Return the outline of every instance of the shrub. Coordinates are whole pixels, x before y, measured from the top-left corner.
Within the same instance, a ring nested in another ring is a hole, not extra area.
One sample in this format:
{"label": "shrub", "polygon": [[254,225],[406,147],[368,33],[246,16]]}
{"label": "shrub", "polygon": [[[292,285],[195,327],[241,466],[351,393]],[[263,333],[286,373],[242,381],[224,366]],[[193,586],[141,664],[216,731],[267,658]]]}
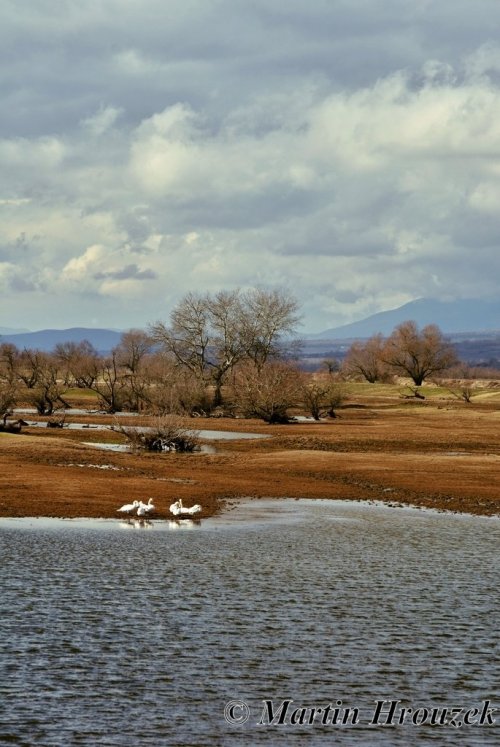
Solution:
{"label": "shrub", "polygon": [[156,425],[149,429],[125,426],[118,424],[117,429],[127,437],[131,443],[132,448],[156,452],[192,452],[199,448],[199,432],[185,426],[184,419],[176,415],[167,415],[158,419]]}

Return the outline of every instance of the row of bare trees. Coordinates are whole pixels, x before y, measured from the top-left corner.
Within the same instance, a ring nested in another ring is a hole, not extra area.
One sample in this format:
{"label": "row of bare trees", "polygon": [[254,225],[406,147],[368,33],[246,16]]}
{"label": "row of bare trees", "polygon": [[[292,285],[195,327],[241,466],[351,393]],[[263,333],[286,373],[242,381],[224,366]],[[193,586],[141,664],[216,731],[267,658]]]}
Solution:
{"label": "row of bare trees", "polygon": [[299,320],[297,300],[285,291],[256,289],[248,292],[223,291],[213,295],[188,294],[173,309],[168,322],[156,321],[147,331],[131,330],[122,335],[120,343],[107,356],[100,355],[89,342],[59,344],[49,353],[32,350],[19,350],[12,344],[0,344],[0,415],[5,414],[18,401],[36,407],[39,414],[51,415],[58,407],[66,406],[65,393],[71,387],[94,391],[98,396],[99,406],[110,413],[124,410],[163,414],[168,413],[207,414],[219,412],[258,416],[269,422],[285,422],[291,407],[306,404],[314,417],[333,411],[340,398],[339,386],[329,375],[312,382],[292,361],[296,343],[294,333]]}
{"label": "row of bare trees", "polygon": [[50,415],[56,409],[67,405],[64,393],[72,387],[97,393],[99,407],[111,413],[125,410],[132,411],[150,411],[159,413],[202,409],[207,399],[205,388],[188,372],[176,365],[171,358],[155,348],[154,342],[149,334],[141,330],[131,330],[123,335],[120,343],[107,355],[100,355],[89,342],[76,343],[70,342],[57,345],[51,353],[29,350],[19,351],[13,344],[0,344],[0,407],[4,412],[17,401],[36,408],[40,415]]}
{"label": "row of bare trees", "polygon": [[385,381],[395,374],[409,377],[418,388],[425,380],[448,369],[457,362],[453,348],[435,325],[428,325],[421,330],[411,321],[400,324],[386,340],[380,334],[352,345],[340,369],[330,361],[325,373],[311,376],[302,372],[294,361],[297,345],[294,335],[299,318],[297,300],[286,291],[257,289],[248,292],[222,291],[216,294],[188,294],[172,310],[169,321],[156,321],[147,330],[130,330],[122,335],[120,343],[107,355],[100,355],[89,342],[59,344],[49,353],[33,350],[18,350],[13,344],[0,344],[0,419],[19,401],[37,408],[39,414],[51,415],[57,408],[67,406],[65,394],[71,387],[93,391],[98,397],[99,407],[111,413],[126,410],[163,415],[167,413],[198,414],[240,414],[259,417],[269,422],[286,422],[291,407],[302,407],[315,418],[334,414],[344,395],[342,380],[355,376],[370,382]]}

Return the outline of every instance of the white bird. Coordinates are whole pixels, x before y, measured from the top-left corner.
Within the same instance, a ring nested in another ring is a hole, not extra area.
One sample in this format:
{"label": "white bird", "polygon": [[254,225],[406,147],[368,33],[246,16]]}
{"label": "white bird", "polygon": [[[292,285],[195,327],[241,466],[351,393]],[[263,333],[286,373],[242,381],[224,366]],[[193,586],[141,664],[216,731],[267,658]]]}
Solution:
{"label": "white bird", "polygon": [[146,511],[149,513],[154,512],[156,509],[154,504],[153,503],[153,498],[150,497],[148,500],[148,504],[146,504]]}
{"label": "white bird", "polygon": [[148,515],[156,509],[153,503],[153,499],[149,498],[148,502],[149,503],[145,504],[141,501],[138,502],[137,516],[141,516],[140,517]]}
{"label": "white bird", "polygon": [[202,507],[198,504],[193,505],[193,506],[188,508],[183,506],[182,499],[180,499],[170,506],[170,512],[175,516],[182,517],[186,516],[187,517],[192,516],[202,511]]}
{"label": "white bird", "polygon": [[139,505],[139,501],[135,500],[134,499],[133,503],[126,504],[119,508],[117,511],[123,514],[131,515],[131,514]]}
{"label": "white bird", "polygon": [[170,511],[173,515],[177,515],[180,514],[180,508],[179,501],[174,502],[176,503],[171,504],[169,509]]}

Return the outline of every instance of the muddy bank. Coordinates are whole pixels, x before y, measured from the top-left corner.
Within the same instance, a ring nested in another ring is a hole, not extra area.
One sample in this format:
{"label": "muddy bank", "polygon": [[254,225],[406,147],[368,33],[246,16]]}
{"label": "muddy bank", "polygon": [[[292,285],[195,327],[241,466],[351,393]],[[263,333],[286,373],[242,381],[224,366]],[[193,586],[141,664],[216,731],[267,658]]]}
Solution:
{"label": "muddy bank", "polygon": [[[257,421],[197,420],[194,426],[199,429],[254,432],[273,437],[266,439],[225,441],[216,454],[134,454],[102,451],[82,443],[89,440],[89,431],[24,428],[22,434],[0,434],[0,516],[116,517],[116,509],[125,502],[153,497],[159,518],[169,518],[169,505],[180,497],[186,505],[201,503],[205,517],[215,514],[241,496],[377,500],[485,515],[500,513],[500,454],[500,411],[477,407],[381,410],[375,407],[362,410],[346,409],[337,420],[320,423],[303,422],[286,426],[267,426]],[[111,431],[106,438],[119,442],[119,437]],[[97,432],[94,440],[103,441],[103,431]]]}

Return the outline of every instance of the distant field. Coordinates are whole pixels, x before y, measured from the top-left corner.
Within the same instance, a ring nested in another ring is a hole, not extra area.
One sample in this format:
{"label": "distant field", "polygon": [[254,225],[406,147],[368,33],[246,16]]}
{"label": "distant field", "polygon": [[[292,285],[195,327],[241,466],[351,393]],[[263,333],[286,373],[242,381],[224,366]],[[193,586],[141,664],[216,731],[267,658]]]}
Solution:
{"label": "distant field", "polygon": [[[416,388],[411,383],[400,382],[396,384],[377,383],[371,384],[367,382],[348,382],[343,385],[348,400],[351,404],[357,400],[361,403],[376,401],[380,399],[396,402],[408,398],[414,399],[412,389]],[[443,399],[453,401],[460,399],[461,383],[451,384],[449,386],[426,384],[418,388],[419,394],[427,400]],[[494,382],[487,380],[478,380],[471,383],[473,400],[500,400],[500,381]]]}

